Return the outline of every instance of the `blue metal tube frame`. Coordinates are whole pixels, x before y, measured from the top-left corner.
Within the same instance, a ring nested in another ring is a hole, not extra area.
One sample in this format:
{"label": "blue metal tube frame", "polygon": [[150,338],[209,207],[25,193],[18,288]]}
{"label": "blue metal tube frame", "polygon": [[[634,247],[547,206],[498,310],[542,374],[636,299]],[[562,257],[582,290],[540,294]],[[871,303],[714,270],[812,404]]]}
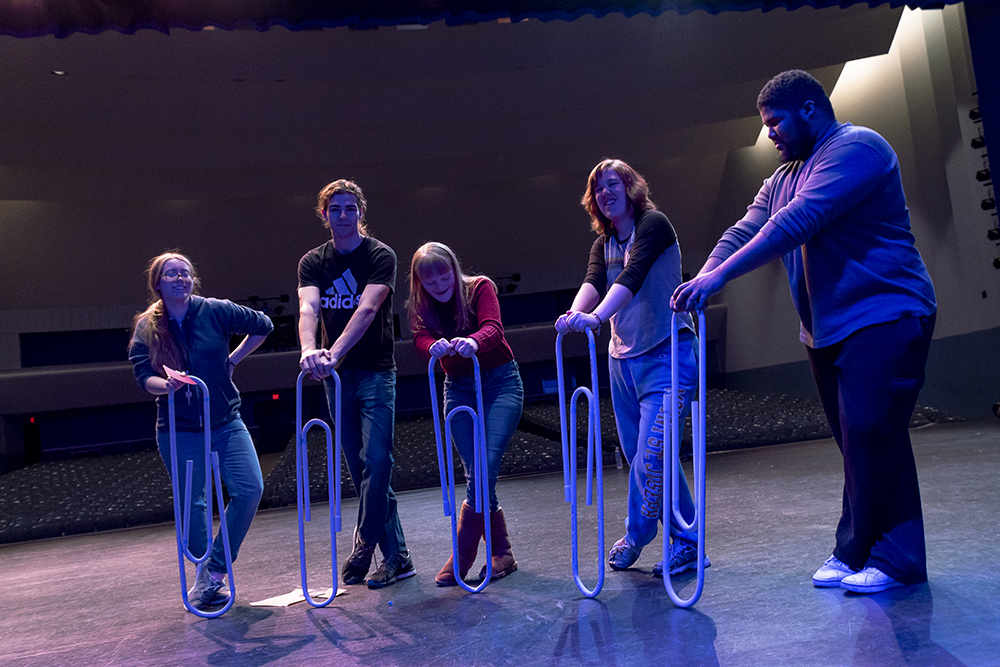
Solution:
{"label": "blue metal tube frame", "polygon": [[[336,535],[342,529],[341,510],[341,383],[339,376],[334,370],[330,373],[335,385],[335,409],[334,420],[335,438],[328,424],[320,419],[312,419],[302,426],[303,401],[302,384],[307,372],[303,371],[298,375],[296,387],[296,469],[299,545],[301,584],[303,596],[312,607],[326,607],[335,599],[338,583],[338,573]],[[313,599],[308,589],[305,548],[305,522],[311,521],[311,505],[309,489],[309,477],[307,435],[311,427],[320,427],[325,431],[326,437],[328,496],[330,500],[330,529],[332,588],[330,597],[323,603]]]}
{"label": "blue metal tube frame", "polygon": [[[672,392],[667,392],[664,397],[664,412],[668,422],[669,443],[671,503],[663,502],[663,543],[664,563],[663,584],[671,600],[677,605],[684,608],[692,607],[701,596],[704,588],[706,480],[705,471],[706,453],[706,341],[705,310],[697,310],[698,346],[698,379],[696,391],[697,395],[691,406],[693,453],[693,466],[695,515],[689,524],[680,512],[679,493],[680,449],[681,441],[681,410],[679,402],[672,400]],[[670,551],[669,530],[671,514],[682,531],[697,531],[697,577],[695,591],[688,599],[681,599],[673,587],[669,570]],[[674,312],[671,324],[671,388],[678,386],[678,317]],[[664,457],[668,456],[666,445],[663,449]],[[664,460],[664,472],[669,468]]]}
{"label": "blue metal tube frame", "polygon": [[[199,377],[187,375],[200,388],[203,398],[203,406],[206,507],[207,548],[203,556],[195,556],[189,549],[190,516],[192,492],[193,460],[186,461],[185,478],[185,487],[188,491],[183,500],[183,510],[178,478],[175,414],[175,392],[171,389],[168,393],[168,421],[171,464],[171,477],[174,505],[175,526],[182,598],[185,608],[191,613],[203,618],[215,618],[224,614],[232,607],[236,594],[230,545],[225,519],[225,511],[218,454],[211,451],[210,402],[208,388]],[[197,565],[207,564],[213,548],[212,532],[213,528],[213,476],[220,521],[220,530],[223,541],[230,591],[230,597],[226,604],[216,611],[208,612],[195,608],[188,597],[186,580],[185,559]]]}
{"label": "blue metal tube frame", "polygon": [[476,356],[472,355],[477,404],[477,410],[464,406],[456,406],[445,417],[444,441],[448,443],[447,448],[443,443],[434,367],[439,357],[431,357],[428,366],[428,376],[442,492],[444,516],[451,517],[453,564],[459,563],[457,521],[453,451],[451,429],[452,419],[460,413],[468,413],[473,421],[474,431],[474,476],[476,488],[476,500],[475,511],[483,513],[486,550],[486,575],[476,588],[468,584],[456,573],[455,580],[462,588],[471,593],[481,592],[489,583],[492,576],[492,549],[489,502],[489,488],[487,452],[485,433],[485,414],[479,361]]}
{"label": "blue metal tube frame", "polygon": [[604,532],[603,467],[601,457],[601,435],[595,334],[589,328],[586,332],[588,337],[591,377],[591,387],[578,386],[571,396],[569,408],[569,429],[567,427],[564,370],[562,344],[564,333],[558,333],[555,347],[564,480],[564,501],[571,504],[572,573],[576,584],[581,593],[588,598],[595,598],[603,587],[605,572],[603,565],[598,569],[598,580],[594,589],[587,589],[579,574],[577,475],[577,407],[580,396],[586,397],[588,406],[587,466],[586,504],[590,507],[593,503],[594,479],[596,475],[597,491],[598,553],[603,557],[605,547]]}

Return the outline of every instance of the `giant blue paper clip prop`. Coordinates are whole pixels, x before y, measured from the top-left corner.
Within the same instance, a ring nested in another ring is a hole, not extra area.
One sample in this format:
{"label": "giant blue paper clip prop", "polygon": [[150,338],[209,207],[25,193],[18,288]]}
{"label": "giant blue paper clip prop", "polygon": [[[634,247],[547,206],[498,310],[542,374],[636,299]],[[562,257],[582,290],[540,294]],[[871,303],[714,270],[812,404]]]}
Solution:
{"label": "giant blue paper clip prop", "polygon": [[[564,479],[564,501],[571,504],[572,569],[575,582],[581,593],[588,598],[596,598],[603,586],[605,573],[603,565],[604,535],[603,467],[601,457],[601,435],[595,336],[593,330],[587,329],[591,374],[591,387],[580,386],[574,390],[568,407],[569,415],[569,426],[567,430],[567,410],[565,391],[562,344],[564,333],[558,333],[555,346]],[[597,513],[599,566],[597,585],[591,590],[584,585],[579,573],[577,475],[577,404],[580,396],[584,396],[588,404],[587,471],[586,504],[592,506],[595,475],[597,488]]]}
{"label": "giant blue paper clip prop", "polygon": [[[669,466],[671,497],[670,503],[663,502],[663,543],[664,563],[663,584],[671,600],[677,605],[685,608],[693,606],[701,596],[704,587],[706,478],[705,474],[706,452],[706,341],[705,310],[697,310],[698,346],[698,377],[695,400],[691,403],[693,454],[694,500],[695,514],[690,523],[685,520],[680,510],[679,497],[680,448],[682,427],[680,402],[672,400],[671,392],[665,393],[663,411],[668,423],[670,462]],[[697,531],[697,579],[694,593],[686,600],[679,597],[673,586],[669,570],[670,551],[670,517],[667,507],[678,525],[683,531]],[[678,314],[673,313],[671,325],[671,388],[678,387]],[[663,455],[668,457],[668,447],[663,447]],[[669,470],[664,460],[664,471]]]}
{"label": "giant blue paper clip prop", "polygon": [[[304,370],[298,375],[296,387],[296,468],[300,567],[302,594],[312,607],[327,607],[336,597],[338,581],[336,534],[341,531],[341,382],[338,374],[332,370],[330,376],[335,384],[334,416],[335,439],[328,424],[320,419],[312,419],[302,426],[303,400],[302,383],[307,374]],[[330,598],[323,602],[318,602],[310,595],[307,580],[305,545],[305,522],[311,521],[311,511],[307,435],[312,427],[321,427],[326,433],[327,468],[330,527],[332,586]]]}
{"label": "giant blue paper clip prop", "polygon": [[[200,389],[203,397],[204,459],[206,501],[206,515],[207,547],[203,556],[196,556],[190,551],[189,544],[192,492],[193,460],[186,460],[185,479],[186,496],[181,497],[178,474],[175,416],[175,393],[173,389],[168,390],[168,420],[172,486],[174,503],[175,526],[182,598],[185,608],[191,613],[203,618],[217,618],[232,608],[236,593],[228,531],[226,524],[224,503],[218,453],[211,451],[211,414],[208,388],[200,378],[188,374],[189,379]],[[213,549],[213,476],[215,493],[220,520],[220,532],[222,537],[230,590],[229,600],[220,609],[209,612],[194,607],[188,597],[185,568],[185,559],[199,566],[206,567]]]}
{"label": "giant blue paper clip prop", "polygon": [[[489,503],[483,499],[489,499],[489,480],[485,432],[485,415],[479,362],[476,356],[472,354],[477,410],[467,406],[456,406],[445,416],[444,440],[447,446],[443,444],[434,367],[439,358],[431,356],[428,366],[428,376],[443,500],[444,516],[451,517],[452,537],[452,556],[456,582],[468,592],[479,593],[489,584],[492,574],[492,548]],[[459,561],[453,451],[451,429],[452,418],[462,413],[468,413],[473,422],[474,440],[473,455],[476,504],[475,511],[483,514],[484,519],[486,554],[486,574],[478,586],[474,587],[466,583],[457,571]]]}

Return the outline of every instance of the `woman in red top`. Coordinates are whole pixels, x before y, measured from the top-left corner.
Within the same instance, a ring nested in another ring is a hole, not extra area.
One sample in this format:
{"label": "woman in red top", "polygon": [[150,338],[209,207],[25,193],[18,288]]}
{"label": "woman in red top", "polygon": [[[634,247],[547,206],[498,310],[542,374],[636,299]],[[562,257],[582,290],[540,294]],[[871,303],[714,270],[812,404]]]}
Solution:
{"label": "woman in red top", "polygon": [[[497,499],[495,488],[502,457],[520,419],[523,403],[523,388],[517,364],[504,337],[496,289],[489,277],[464,275],[454,251],[443,244],[432,242],[421,246],[412,257],[410,276],[409,318],[416,348],[423,358],[438,357],[445,371],[444,396],[446,414],[459,405],[477,407],[471,355],[476,355],[480,363],[487,449],[492,557],[492,578],[501,578],[515,571],[518,565],[513,557],[505,519]],[[480,540],[484,538],[483,514],[475,512],[476,496],[473,461],[473,424],[469,414],[461,413],[454,418],[452,425],[453,438],[464,465],[467,482],[466,499],[463,503],[458,522],[459,563],[458,574],[464,579],[475,560]],[[440,586],[456,585],[453,558],[449,559],[434,580]],[[479,578],[485,576],[485,564]]]}

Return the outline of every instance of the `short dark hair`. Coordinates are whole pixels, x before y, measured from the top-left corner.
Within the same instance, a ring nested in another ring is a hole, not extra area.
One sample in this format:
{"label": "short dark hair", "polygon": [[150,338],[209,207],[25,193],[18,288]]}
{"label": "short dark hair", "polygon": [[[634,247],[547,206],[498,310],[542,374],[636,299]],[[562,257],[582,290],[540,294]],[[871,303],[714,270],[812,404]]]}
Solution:
{"label": "short dark hair", "polygon": [[831,103],[821,83],[807,72],[800,70],[790,70],[781,73],[772,78],[762,89],[757,99],[757,106],[758,112],[765,107],[793,111],[800,109],[805,102],[811,100],[822,111],[834,117],[834,111]]}

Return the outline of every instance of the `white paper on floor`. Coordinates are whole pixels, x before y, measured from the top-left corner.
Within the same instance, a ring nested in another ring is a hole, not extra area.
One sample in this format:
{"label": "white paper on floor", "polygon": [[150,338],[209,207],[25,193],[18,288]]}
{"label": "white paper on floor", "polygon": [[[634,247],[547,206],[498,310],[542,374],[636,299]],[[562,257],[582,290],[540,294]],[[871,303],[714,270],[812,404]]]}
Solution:
{"label": "white paper on floor", "polygon": [[[297,603],[305,601],[305,597],[301,588],[298,588],[286,594],[251,603],[251,606],[287,607]],[[325,590],[310,589],[309,594],[313,600],[324,600],[329,599],[333,589],[329,588]],[[336,595],[341,595],[345,593],[346,589],[338,587]]]}

